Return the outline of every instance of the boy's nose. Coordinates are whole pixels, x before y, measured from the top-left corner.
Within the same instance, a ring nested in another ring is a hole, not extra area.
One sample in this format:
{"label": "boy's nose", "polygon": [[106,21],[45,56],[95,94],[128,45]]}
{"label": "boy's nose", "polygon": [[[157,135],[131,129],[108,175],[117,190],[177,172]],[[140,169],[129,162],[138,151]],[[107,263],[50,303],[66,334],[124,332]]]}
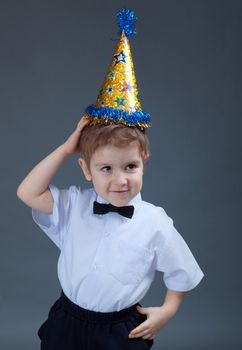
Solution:
{"label": "boy's nose", "polygon": [[127,184],[127,180],[125,176],[122,172],[116,172],[114,175],[113,181],[115,184],[121,186],[119,185],[123,185]]}

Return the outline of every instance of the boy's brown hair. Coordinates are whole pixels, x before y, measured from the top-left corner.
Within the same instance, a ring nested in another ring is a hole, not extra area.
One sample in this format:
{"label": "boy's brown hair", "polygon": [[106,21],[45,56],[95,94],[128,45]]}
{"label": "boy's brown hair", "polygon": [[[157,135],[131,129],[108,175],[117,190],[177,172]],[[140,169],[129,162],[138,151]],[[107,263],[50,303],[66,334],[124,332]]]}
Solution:
{"label": "boy's brown hair", "polygon": [[81,156],[85,161],[89,170],[90,166],[90,161],[91,157],[98,148],[104,146],[108,145],[112,145],[118,147],[124,147],[128,145],[133,142],[137,142],[144,166],[150,155],[148,138],[144,130],[142,131],[136,127],[131,127],[125,126],[121,124],[112,124],[110,125],[96,125],[92,126],[88,125],[83,129],[81,138],[80,143]]}

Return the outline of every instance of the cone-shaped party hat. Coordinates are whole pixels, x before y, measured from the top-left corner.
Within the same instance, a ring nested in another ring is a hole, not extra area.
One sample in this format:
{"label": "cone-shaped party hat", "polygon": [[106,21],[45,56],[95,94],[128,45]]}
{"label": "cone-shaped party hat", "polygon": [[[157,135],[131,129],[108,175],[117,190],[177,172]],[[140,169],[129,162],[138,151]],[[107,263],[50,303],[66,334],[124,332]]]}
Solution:
{"label": "cone-shaped party hat", "polygon": [[142,110],[138,95],[138,91],[136,81],[133,62],[128,37],[132,36],[135,32],[135,24],[136,18],[133,11],[127,9],[123,9],[117,13],[117,22],[119,26],[121,36],[112,58],[112,60],[109,66],[95,105],[89,105],[85,111],[85,116],[91,120],[90,125],[103,124],[123,124],[129,126],[136,126],[142,128],[146,128],[150,126],[150,115]]}

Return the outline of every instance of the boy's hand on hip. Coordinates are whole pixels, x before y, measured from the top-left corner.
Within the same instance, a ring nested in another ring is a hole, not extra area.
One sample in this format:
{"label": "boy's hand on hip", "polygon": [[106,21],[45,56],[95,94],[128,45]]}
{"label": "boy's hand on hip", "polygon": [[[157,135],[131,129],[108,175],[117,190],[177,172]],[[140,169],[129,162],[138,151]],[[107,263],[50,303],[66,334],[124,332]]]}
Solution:
{"label": "boy's hand on hip", "polygon": [[155,335],[157,335],[162,327],[172,318],[173,314],[170,313],[168,309],[162,306],[160,307],[143,307],[137,306],[137,310],[142,314],[146,314],[147,315],[147,319],[138,326],[131,331],[129,335],[129,338],[141,337],[144,339],[153,339]]}
{"label": "boy's hand on hip", "polygon": [[86,126],[90,123],[89,119],[84,116],[83,116],[78,123],[76,128],[75,130],[63,144],[62,146],[67,154],[70,155],[74,154],[75,153],[80,152],[80,141],[81,133],[85,126]]}

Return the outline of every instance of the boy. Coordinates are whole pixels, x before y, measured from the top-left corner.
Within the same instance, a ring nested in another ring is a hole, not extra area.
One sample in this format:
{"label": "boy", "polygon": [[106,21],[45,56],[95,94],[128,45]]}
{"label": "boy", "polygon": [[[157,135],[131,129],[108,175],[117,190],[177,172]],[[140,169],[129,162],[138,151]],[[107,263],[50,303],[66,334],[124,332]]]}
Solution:
{"label": "boy", "polygon": [[[122,101],[119,110],[105,104],[113,91],[110,86],[110,81],[116,74],[121,62],[126,63],[128,53],[123,48],[120,53],[115,53],[108,80],[104,82],[95,107],[88,108],[88,113],[82,117],[75,130],[66,141],[34,167],[18,187],[17,194],[22,201],[32,208],[33,219],[61,250],[58,262],[58,275],[62,289],[61,296],[50,309],[48,319],[43,323],[38,332],[42,350],[80,349],[91,350],[146,350],[153,345],[154,337],[167,322],[177,311],[187,291],[192,289],[201,281],[203,274],[187,245],[173,225],[172,219],[168,217],[163,208],[142,201],[140,193],[142,185],[144,167],[149,157],[148,140],[144,129],[149,121],[141,109],[136,92],[133,98],[136,107],[133,113],[126,113],[124,103],[125,97],[116,98],[116,103]],[[51,183],[53,176],[68,157],[81,150],[81,156],[78,161],[87,180],[92,181],[93,187],[84,191],[75,185],[61,191]],[[161,306],[142,308],[139,302],[148,290],[154,278],[156,269],[164,272],[164,281],[168,289],[164,302]],[[127,39],[122,32],[122,45],[127,45]],[[130,91],[124,90],[130,99],[135,83]]]}
{"label": "boy", "polygon": [[[202,273],[184,242],[174,228],[171,220],[163,210],[145,202],[142,204],[139,193],[142,187],[143,168],[149,156],[145,135],[139,131],[120,125],[88,127],[89,121],[84,116],[69,139],[44,159],[31,171],[18,188],[18,197],[33,209],[33,218],[61,250],[58,266],[58,273],[62,288],[72,301],[84,306],[81,302],[88,300],[84,292],[91,294],[97,300],[89,300],[87,305],[97,312],[108,312],[119,311],[137,303],[148,289],[153,279],[153,274],[158,265],[164,267],[166,284],[175,288],[168,290],[163,306],[157,307],[139,308],[139,312],[148,318],[132,318],[132,322],[125,322],[130,339],[145,340],[150,347],[154,337],[170,318],[176,313],[187,290],[198,284],[202,277]],[[100,145],[91,156],[86,149],[83,157],[78,160],[87,180],[92,180],[95,190],[80,190],[73,186],[68,190],[59,190],[51,184],[52,193],[48,187],[54,174],[69,156],[80,151],[80,144],[91,145],[90,140],[98,140],[92,136],[96,133]],[[64,343],[68,339],[68,331],[65,327],[65,337],[56,319],[52,327],[42,328],[39,334],[43,340],[42,349],[63,349],[72,349],[73,343]],[[92,205],[95,200],[121,207],[134,204],[133,219],[126,218],[118,213],[111,212],[104,215],[92,214]],[[48,334],[55,333],[55,326],[62,344],[48,340]],[[153,253],[158,245],[161,249],[155,258],[152,254],[152,245]],[[110,232],[110,241],[102,242],[107,232]],[[127,131],[132,141],[128,143],[123,134]],[[104,349],[108,349],[109,338],[104,340]],[[159,231],[159,226],[163,226],[164,236]],[[124,349],[128,349],[127,344],[120,342]],[[100,265],[100,269],[95,271],[95,264]],[[87,203],[76,203],[85,199]],[[80,218],[75,212],[76,205]],[[118,339],[114,349],[118,349]],[[89,271],[93,277],[88,278]],[[47,326],[51,319],[43,325]],[[95,349],[101,349],[99,344]],[[82,132],[85,140],[86,144],[82,138]],[[139,137],[143,141],[136,141]],[[149,219],[146,215],[153,215]],[[169,252],[173,244],[173,251]],[[133,262],[137,266],[130,266]],[[179,260],[181,265],[178,271]],[[167,252],[163,246],[167,246]],[[80,339],[76,342],[80,345]],[[91,241],[95,239],[99,242]],[[113,257],[113,261],[108,260]]]}

